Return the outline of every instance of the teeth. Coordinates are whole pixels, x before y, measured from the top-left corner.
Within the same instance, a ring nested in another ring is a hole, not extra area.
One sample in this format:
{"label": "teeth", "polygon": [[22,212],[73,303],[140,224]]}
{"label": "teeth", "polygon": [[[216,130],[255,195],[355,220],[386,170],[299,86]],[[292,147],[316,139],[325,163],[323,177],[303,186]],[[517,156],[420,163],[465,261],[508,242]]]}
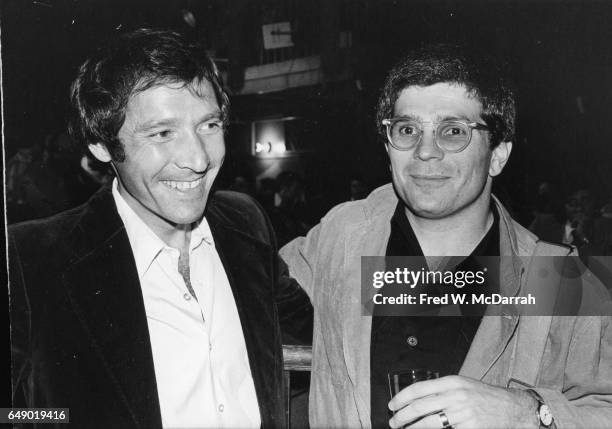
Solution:
{"label": "teeth", "polygon": [[192,189],[198,186],[202,182],[203,178],[202,176],[202,178],[192,181],[173,181],[163,180],[162,183],[171,188],[181,190],[185,190]]}

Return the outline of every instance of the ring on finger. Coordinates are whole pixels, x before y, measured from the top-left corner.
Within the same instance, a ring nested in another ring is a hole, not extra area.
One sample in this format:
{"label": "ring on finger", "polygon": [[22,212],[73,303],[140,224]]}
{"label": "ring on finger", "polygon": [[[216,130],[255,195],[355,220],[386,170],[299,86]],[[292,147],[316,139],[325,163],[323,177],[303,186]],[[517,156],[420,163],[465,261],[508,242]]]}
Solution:
{"label": "ring on finger", "polygon": [[451,425],[447,416],[443,411],[442,411],[438,413],[438,418],[439,416],[442,425],[442,429],[452,429],[452,425]]}

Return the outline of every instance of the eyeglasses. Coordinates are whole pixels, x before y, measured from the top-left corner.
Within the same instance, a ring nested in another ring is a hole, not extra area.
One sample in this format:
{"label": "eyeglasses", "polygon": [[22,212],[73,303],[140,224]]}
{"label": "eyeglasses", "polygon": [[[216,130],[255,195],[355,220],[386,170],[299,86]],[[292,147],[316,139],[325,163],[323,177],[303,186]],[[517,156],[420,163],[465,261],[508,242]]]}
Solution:
{"label": "eyeglasses", "polygon": [[436,122],[421,122],[405,117],[396,117],[398,118],[383,119],[382,123],[386,128],[386,132],[388,140],[391,146],[398,150],[404,151],[409,150],[418,145],[421,141],[423,136],[424,124],[431,124],[434,128],[434,141],[438,148],[445,152],[457,153],[462,151],[471,143],[472,129],[484,130],[488,130],[487,125],[476,122],[469,122],[458,120],[451,120]]}

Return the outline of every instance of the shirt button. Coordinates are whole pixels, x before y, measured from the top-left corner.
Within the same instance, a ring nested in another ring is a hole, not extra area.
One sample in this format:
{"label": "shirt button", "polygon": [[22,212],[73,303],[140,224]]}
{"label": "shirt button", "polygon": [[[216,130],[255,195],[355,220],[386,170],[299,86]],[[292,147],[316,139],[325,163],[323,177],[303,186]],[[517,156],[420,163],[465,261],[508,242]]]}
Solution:
{"label": "shirt button", "polygon": [[187,301],[191,300],[191,295],[188,293],[184,293],[183,298]]}
{"label": "shirt button", "polygon": [[219,412],[223,412],[224,410],[224,406],[223,404],[219,404],[218,408]]}
{"label": "shirt button", "polygon": [[414,336],[409,336],[406,340],[409,346],[414,347],[418,344],[418,339]]}
{"label": "shirt button", "polygon": [[209,344],[209,351],[212,351],[212,344]]}

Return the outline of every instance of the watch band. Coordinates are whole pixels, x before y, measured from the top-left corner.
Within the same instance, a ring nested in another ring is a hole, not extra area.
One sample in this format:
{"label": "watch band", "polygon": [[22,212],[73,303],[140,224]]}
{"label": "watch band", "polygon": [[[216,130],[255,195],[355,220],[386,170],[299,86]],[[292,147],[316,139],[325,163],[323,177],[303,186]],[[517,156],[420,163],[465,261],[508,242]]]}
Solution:
{"label": "watch band", "polygon": [[545,403],[543,399],[540,394],[536,391],[532,389],[525,390],[537,401],[538,405],[536,411],[536,416],[539,422],[539,427],[542,428],[547,429],[555,427],[554,423],[554,419],[551,411],[549,407]]}

